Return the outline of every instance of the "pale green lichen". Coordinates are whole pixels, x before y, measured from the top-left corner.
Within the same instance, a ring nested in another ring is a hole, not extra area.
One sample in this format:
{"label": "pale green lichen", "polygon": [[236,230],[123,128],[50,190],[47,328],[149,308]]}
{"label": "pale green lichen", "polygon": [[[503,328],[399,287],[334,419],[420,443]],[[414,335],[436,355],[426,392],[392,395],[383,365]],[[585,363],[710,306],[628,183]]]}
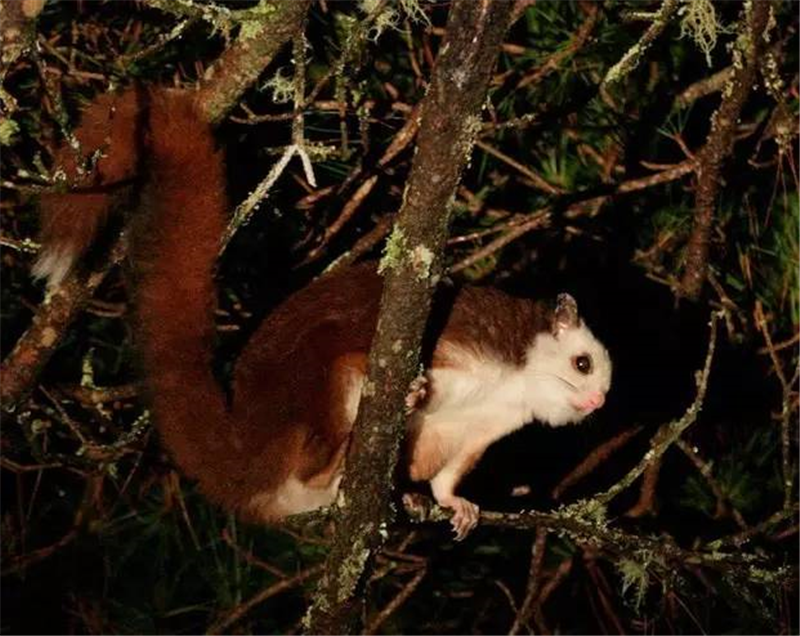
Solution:
{"label": "pale green lichen", "polygon": [[94,377],[93,361],[94,349],[91,347],[83,357],[82,361],[80,387],[92,389],[96,388]]}
{"label": "pale green lichen", "polygon": [[378,269],[379,274],[384,274],[387,270],[397,268],[400,264],[407,251],[407,240],[401,227],[396,225],[388,238],[384,247],[381,260]]}
{"label": "pale green lichen", "polygon": [[717,539],[710,542],[706,546],[708,550],[713,552],[717,551],[721,548],[723,544],[721,540]]}
{"label": "pale green lichen", "polygon": [[411,264],[416,276],[420,280],[426,280],[430,277],[431,267],[434,260],[434,254],[430,249],[423,245],[417,245],[411,252]]}
{"label": "pale green lichen", "polygon": [[[466,117],[464,125],[465,134],[468,139],[474,140],[483,129],[483,123],[479,115],[472,114]],[[487,105],[484,102],[484,107]]]}
{"label": "pale green lichen", "polygon": [[412,21],[422,23],[423,25],[430,26],[431,22],[428,16],[422,8],[421,4],[421,0],[399,0],[400,7],[404,14]]}
{"label": "pale green lichen", "polygon": [[273,102],[277,104],[290,103],[294,97],[294,83],[292,77],[283,73],[283,68],[279,68],[272,77],[262,84],[262,89],[266,89],[272,91]]}
{"label": "pale green lichen", "polygon": [[262,33],[269,18],[273,16],[277,9],[272,0],[262,0],[255,6],[239,13],[241,26],[239,35],[239,39],[243,41],[257,37]]}
{"label": "pale green lichen", "polygon": [[[466,117],[464,121],[461,137],[459,141],[459,145],[456,149],[457,153],[463,156],[465,166],[468,166],[472,151],[475,141],[483,128],[483,123],[480,115],[474,114]],[[455,190],[452,197],[452,203],[455,203]]]}
{"label": "pale green lichen", "polygon": [[600,502],[592,499],[587,500],[583,499],[567,505],[562,505],[558,510],[558,514],[565,518],[570,518],[587,523],[596,527],[603,527],[607,526],[606,506]]}
{"label": "pale green lichen", "polygon": [[349,558],[347,558],[338,574],[337,597],[337,601],[341,604],[346,602],[350,597],[370,555],[371,551],[366,544],[365,537],[369,536],[373,531],[373,527],[371,523],[367,523],[361,530],[362,534],[354,538]]}
{"label": "pale green lichen", "polygon": [[14,137],[19,133],[20,129],[18,124],[12,119],[3,118],[0,122],[0,146],[11,146],[15,141]]}
{"label": "pale green lichen", "polygon": [[718,35],[721,30],[721,26],[718,20],[713,3],[709,0],[684,0],[685,4],[678,10],[681,17],[681,37],[689,36],[705,55],[708,66],[712,66],[711,52],[716,46]]}
{"label": "pale green lichen", "polygon": [[374,396],[377,392],[374,383],[368,380],[366,380],[363,385],[361,393],[361,399]]}
{"label": "pale green lichen", "polygon": [[51,427],[50,421],[36,418],[31,421],[30,426],[30,431],[33,436],[38,436]]}
{"label": "pale green lichen", "polygon": [[633,599],[633,607],[637,612],[645,598],[650,581],[650,569],[654,562],[663,563],[649,550],[636,551],[631,557],[626,557],[617,562],[616,566],[622,578],[622,595],[624,596],[631,588],[634,592]]}
{"label": "pale green lichen", "polygon": [[400,21],[400,13],[393,7],[385,3],[381,0],[361,0],[360,5],[361,10],[373,21],[365,37],[374,43],[377,41],[386,29],[396,29]]}
{"label": "pale green lichen", "polygon": [[775,14],[774,6],[772,4],[769,8],[769,13],[768,20],[762,35],[763,38],[766,43],[770,43],[772,38],[771,37],[771,33],[777,26],[777,20]]}
{"label": "pale green lichen", "polygon": [[748,569],[747,573],[749,578],[754,582],[764,585],[772,585],[777,584],[791,577],[791,571],[789,567],[781,565],[774,570],[770,570],[752,565]]}

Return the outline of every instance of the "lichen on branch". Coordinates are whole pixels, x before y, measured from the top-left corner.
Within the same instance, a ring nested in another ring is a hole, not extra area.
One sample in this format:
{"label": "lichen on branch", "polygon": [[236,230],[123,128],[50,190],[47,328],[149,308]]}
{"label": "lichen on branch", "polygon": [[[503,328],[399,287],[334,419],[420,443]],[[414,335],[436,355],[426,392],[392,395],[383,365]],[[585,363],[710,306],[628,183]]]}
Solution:
{"label": "lichen on branch", "polygon": [[450,8],[446,36],[435,65],[429,91],[423,101],[417,150],[403,201],[384,263],[385,280],[377,331],[370,351],[368,374],[351,443],[342,490],[346,504],[342,508],[333,545],[326,564],[326,570],[305,623],[308,633],[353,633],[360,614],[357,598],[364,571],[387,534],[386,529],[392,521],[391,493],[394,471],[405,422],[405,396],[418,371],[419,351],[435,285],[443,268],[443,252],[447,236],[455,191],[480,126],[479,117],[497,55],[514,5],[505,0],[457,0]]}
{"label": "lichen on branch", "polygon": [[742,16],[733,53],[733,73],[722,91],[722,102],[711,120],[711,128],[705,145],[697,155],[697,182],[695,188],[695,211],[693,228],[686,250],[684,270],[678,295],[697,300],[702,290],[708,267],[709,246],[717,197],[721,183],[723,165],[733,147],[734,135],[741,111],[755,84],[760,60],[769,43],[770,16],[773,9],[771,0],[749,1],[743,5]]}

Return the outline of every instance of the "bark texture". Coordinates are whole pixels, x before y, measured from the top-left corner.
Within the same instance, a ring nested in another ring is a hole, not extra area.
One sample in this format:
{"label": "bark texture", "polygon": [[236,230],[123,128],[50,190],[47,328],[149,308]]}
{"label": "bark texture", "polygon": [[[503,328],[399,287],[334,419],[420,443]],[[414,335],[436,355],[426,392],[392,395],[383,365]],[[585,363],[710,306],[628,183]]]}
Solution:
{"label": "bark texture", "polygon": [[120,262],[124,256],[126,249],[124,238],[120,238],[113,247],[108,261],[95,271],[88,273],[73,273],[40,305],[31,325],[17,342],[12,350],[0,365],[0,405],[6,409],[12,409],[32,390],[41,371],[53,355],[62,336],[79,312],[90,299],[110,268]]}
{"label": "bark texture", "polygon": [[735,130],[743,107],[755,84],[761,56],[769,45],[768,34],[772,2],[768,0],[759,0],[744,4],[745,15],[734,55],[733,74],[723,91],[723,97],[719,108],[713,117],[711,129],[706,143],[697,156],[697,176],[694,224],[686,252],[684,273],[681,282],[679,294],[690,299],[698,299],[707,275],[710,237],[713,224],[715,207],[720,186],[722,168],[733,147]]}
{"label": "bark texture", "polygon": [[311,0],[274,0],[270,2],[262,2],[251,20],[242,25],[238,40],[225,51],[214,66],[210,78],[205,81],[201,90],[200,101],[211,123],[219,123],[247,89],[253,84],[284,44],[302,32]]}
{"label": "bark texture", "polygon": [[385,280],[377,331],[371,349],[367,379],[348,457],[348,467],[343,486],[343,506],[334,543],[314,602],[307,618],[308,633],[354,633],[361,612],[357,593],[367,565],[381,545],[393,516],[391,497],[393,475],[405,422],[404,399],[418,371],[420,347],[434,289],[443,269],[442,257],[450,222],[452,198],[480,127],[480,113],[499,48],[514,5],[506,0],[457,0],[451,7],[446,34],[433,73],[431,84],[422,106],[418,146],[402,205],[382,263]]}

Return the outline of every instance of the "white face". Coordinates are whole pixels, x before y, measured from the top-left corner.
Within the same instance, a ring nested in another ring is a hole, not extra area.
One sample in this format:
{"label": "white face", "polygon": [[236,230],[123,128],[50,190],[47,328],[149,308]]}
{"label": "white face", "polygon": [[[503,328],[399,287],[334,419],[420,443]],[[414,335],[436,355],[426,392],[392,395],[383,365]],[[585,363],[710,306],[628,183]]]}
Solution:
{"label": "white face", "polygon": [[527,354],[524,372],[530,379],[530,390],[535,393],[534,412],[536,418],[552,426],[558,426],[579,421],[603,405],[611,383],[612,365],[608,352],[585,325],[581,322],[561,325],[552,333],[538,333]]}

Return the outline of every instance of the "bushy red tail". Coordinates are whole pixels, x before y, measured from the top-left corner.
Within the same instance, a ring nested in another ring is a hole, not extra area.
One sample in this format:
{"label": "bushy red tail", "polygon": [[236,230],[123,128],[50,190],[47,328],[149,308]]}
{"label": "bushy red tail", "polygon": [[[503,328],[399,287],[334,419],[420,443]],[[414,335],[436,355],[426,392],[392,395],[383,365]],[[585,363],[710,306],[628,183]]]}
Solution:
{"label": "bushy red tail", "polygon": [[57,287],[92,243],[116,201],[137,174],[140,153],[137,121],[140,111],[140,91],[131,89],[121,94],[104,94],[95,99],[83,112],[80,126],[73,133],[80,147],[75,149],[65,142],[54,153],[55,167],[62,171],[67,191],[44,194],[40,200],[41,250],[33,269],[34,276],[47,280],[48,287]]}
{"label": "bushy red tail", "polygon": [[[223,393],[212,372],[216,295],[213,274],[227,209],[223,160],[214,143],[211,129],[197,110],[193,93],[185,91],[132,89],[116,97],[102,96],[87,109],[76,134],[86,152],[102,146],[104,153],[90,182],[97,186],[140,176],[144,177],[137,217],[132,224],[131,253],[137,276],[137,323],[156,423],[163,441],[185,473],[200,480],[201,488],[213,499],[235,509],[245,503],[230,500],[245,470],[241,463]],[[97,189],[50,195],[43,202],[43,251],[36,269],[55,285],[93,239],[114,204],[114,195]],[[70,157],[71,148],[57,151],[70,177],[78,175],[78,162]]]}
{"label": "bushy red tail", "polygon": [[141,224],[134,231],[132,256],[139,278],[137,286],[138,320],[145,365],[153,391],[153,407],[163,441],[189,476],[202,477],[213,492],[217,481],[228,482],[235,477],[226,459],[234,455],[228,448],[231,441],[231,429],[223,394],[212,373],[212,357],[214,336],[213,315],[216,304],[216,293],[213,277],[227,207],[223,161],[215,146],[210,126],[198,115],[192,92],[156,90],[149,97],[145,150],[146,183],[140,203]]}

